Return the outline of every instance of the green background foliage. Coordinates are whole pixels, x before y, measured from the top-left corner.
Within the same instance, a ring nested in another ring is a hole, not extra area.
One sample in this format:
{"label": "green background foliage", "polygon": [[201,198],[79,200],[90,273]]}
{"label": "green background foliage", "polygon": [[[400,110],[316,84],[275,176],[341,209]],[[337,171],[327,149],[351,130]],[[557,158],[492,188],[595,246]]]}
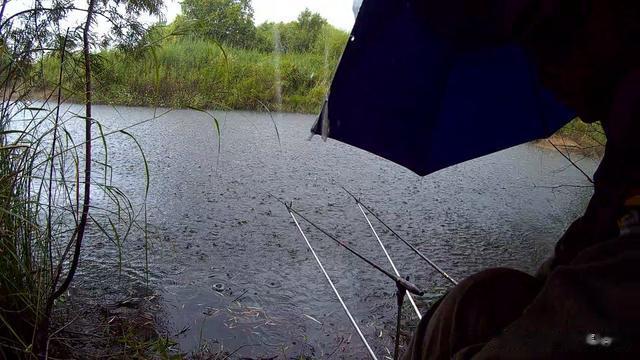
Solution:
{"label": "green background foliage", "polygon": [[[332,26],[318,14],[305,9],[296,21],[288,23],[265,23],[255,28],[253,21],[253,11],[248,0],[187,0],[182,3],[184,15],[178,16],[170,25],[158,24],[151,26],[136,46],[109,48],[94,55],[95,102],[119,105],[154,106],[181,108],[188,107],[229,110],[264,110],[263,103],[271,110],[294,112],[313,113],[319,110],[348,37],[347,33]],[[65,86],[67,98],[80,101],[82,94],[82,81],[75,81],[70,68]],[[56,80],[56,61],[52,56],[43,59],[45,83],[54,84]]]}
{"label": "green background foliage", "polygon": [[256,30],[253,21],[253,9],[250,0],[183,0],[181,3],[182,11],[186,19],[193,20],[193,29],[195,33],[205,38],[211,39],[231,46],[247,48],[253,45]]}

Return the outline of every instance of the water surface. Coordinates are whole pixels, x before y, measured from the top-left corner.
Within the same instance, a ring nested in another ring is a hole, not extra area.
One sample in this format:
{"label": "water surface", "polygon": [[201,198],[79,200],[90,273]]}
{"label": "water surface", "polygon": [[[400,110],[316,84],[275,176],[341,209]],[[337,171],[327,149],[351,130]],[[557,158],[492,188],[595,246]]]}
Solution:
{"label": "water surface", "polygon": [[[290,114],[273,115],[278,132],[268,114],[244,112],[214,113],[222,134],[220,144],[212,117],[197,111],[176,110],[129,130],[138,139],[148,161],[151,179],[147,208],[151,252],[149,271],[150,283],[158,290],[163,307],[163,321],[186,352],[206,345],[213,349],[238,350],[234,356],[294,356],[302,353],[319,357],[364,358],[364,349],[283,206],[269,197],[269,193],[291,202],[297,210],[389,269],[384,257],[354,201],[339,188],[343,185],[358,195],[386,221],[456,279],[488,267],[505,266],[531,272],[549,255],[557,238],[584,209],[592,190],[568,185],[587,185],[586,180],[557,153],[527,144],[456,166],[423,178],[399,166],[361,150],[330,140],[308,139],[313,116]],[[306,225],[305,230],[349,307],[378,354],[383,355],[392,349],[395,315],[394,284]],[[120,186],[138,206],[144,197],[144,165],[135,143],[121,133],[109,137],[109,157],[114,164],[112,184]],[[448,288],[445,280],[374,222],[402,272],[428,292],[419,302],[422,310]],[[121,128],[155,116],[166,110],[99,106],[94,111],[106,130]],[[116,248],[97,235],[88,238],[83,259],[84,274],[96,269],[113,269]],[[125,244],[126,273],[134,278],[144,278],[144,239],[139,230]],[[593,160],[583,159],[579,163],[591,173],[597,164]],[[406,325],[415,325],[415,319],[408,315]],[[97,205],[104,201],[104,196],[95,195]],[[97,144],[97,154],[104,154]]]}

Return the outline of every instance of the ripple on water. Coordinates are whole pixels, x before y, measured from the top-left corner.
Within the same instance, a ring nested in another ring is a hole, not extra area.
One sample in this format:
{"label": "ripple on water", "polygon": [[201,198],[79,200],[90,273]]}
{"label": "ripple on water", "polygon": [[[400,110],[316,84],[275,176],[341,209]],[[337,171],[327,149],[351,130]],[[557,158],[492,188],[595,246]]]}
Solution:
{"label": "ripple on water", "polygon": [[[570,188],[543,190],[540,185],[583,184],[580,174],[567,167],[563,157],[527,144],[421,178],[394,164],[357,149],[334,141],[306,140],[314,117],[290,114],[274,116],[282,140],[279,146],[268,115],[242,112],[222,114],[222,152],[218,161],[217,138],[207,116],[195,111],[175,111],[154,122],[131,129],[147,154],[151,177],[148,205],[151,283],[160,288],[172,334],[188,328],[178,339],[184,350],[195,349],[203,339],[216,340],[230,350],[249,344],[237,353],[241,356],[275,356],[288,345],[290,354],[303,352],[321,358],[338,349],[335,357],[360,358],[365,353],[285,209],[267,194],[273,194],[287,201],[322,226],[382,264],[387,264],[359,210],[339,186],[348,187],[407,239],[415,244],[456,279],[490,266],[511,266],[530,272],[548,255],[560,234],[583,209],[590,194],[588,189]],[[391,347],[395,316],[394,285],[309,227],[304,227],[349,307],[379,354]],[[374,222],[403,274],[411,275],[412,281],[426,289],[428,294],[418,299],[423,311],[445,291],[449,284]],[[113,182],[139,203],[144,195],[144,172],[136,147],[125,137],[112,136],[109,155],[113,162]],[[153,109],[95,107],[96,117],[108,128],[120,128],[152,116]],[[89,254],[87,262],[112,272],[115,252],[110,244],[100,243]],[[141,236],[125,245],[127,262],[144,271],[144,248]],[[595,163],[584,159],[583,167],[593,170]],[[145,278],[145,274],[136,270],[131,276]]]}

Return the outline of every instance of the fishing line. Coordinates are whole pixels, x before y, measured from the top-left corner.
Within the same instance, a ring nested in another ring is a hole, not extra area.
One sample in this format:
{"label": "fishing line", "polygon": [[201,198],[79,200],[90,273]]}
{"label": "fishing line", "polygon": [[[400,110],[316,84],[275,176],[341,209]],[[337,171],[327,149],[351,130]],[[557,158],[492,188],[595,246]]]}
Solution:
{"label": "fishing line", "polygon": [[[444,271],[415,247],[403,238],[397,233],[388,225],[372,210],[365,204],[362,203],[358,197],[357,197],[343,186],[340,187],[346,192],[355,200],[357,204],[363,207],[373,216],[386,228],[396,237],[406,245],[419,256],[454,285],[459,283],[455,280]],[[363,212],[366,218],[367,215]],[[369,219],[367,217],[367,222]]]}

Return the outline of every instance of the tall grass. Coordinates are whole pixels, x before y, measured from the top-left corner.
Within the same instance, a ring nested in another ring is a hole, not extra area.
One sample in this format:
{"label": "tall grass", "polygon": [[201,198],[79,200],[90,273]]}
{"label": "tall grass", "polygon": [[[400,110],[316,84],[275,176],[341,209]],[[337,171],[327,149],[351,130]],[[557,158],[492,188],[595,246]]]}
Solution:
{"label": "tall grass", "polygon": [[[178,108],[188,107],[213,109],[262,110],[266,104],[270,109],[293,112],[317,112],[326,93],[347,37],[345,33],[327,30],[313,51],[306,53],[268,53],[252,50],[223,47],[213,41],[200,39],[196,37],[180,37],[165,41],[151,51],[140,54],[114,49],[102,52],[95,56],[95,101],[100,103],[143,106],[154,105]],[[55,84],[56,60],[48,56],[44,62],[46,84]],[[77,94],[70,97],[80,100],[81,92],[77,91],[82,84],[69,76],[64,87]],[[278,97],[276,71],[280,75],[282,90],[282,103]]]}
{"label": "tall grass", "polygon": [[[0,104],[0,358],[46,358],[49,351],[50,317],[57,300],[64,296],[78,266],[85,229],[90,227],[107,238],[117,238],[120,245],[126,240],[126,234],[118,233],[118,229],[131,229],[144,209],[135,209],[124,193],[110,184],[106,172],[111,167],[106,155],[108,142],[97,119],[91,116],[91,84],[87,82],[92,56],[88,56],[88,24],[84,31],[85,44],[82,52],[67,46],[68,33],[58,49],[46,51],[47,61],[38,63],[33,60],[44,56],[45,51],[36,47],[23,51],[24,44],[16,41],[3,41],[0,45],[0,89],[2,98]],[[64,108],[65,95],[84,99],[85,111],[77,113],[66,112]],[[102,192],[111,202],[110,206],[99,208],[90,203],[89,194],[93,191]],[[36,89],[41,89],[42,101],[32,102],[28,100]],[[50,76],[46,87],[41,83],[43,71]],[[91,155],[94,151],[105,155],[103,159],[92,159]],[[92,148],[92,140],[100,140],[101,148]],[[95,123],[101,130],[96,134],[90,129]],[[91,164],[97,165],[92,172]],[[86,88],[76,89],[83,84]]]}

